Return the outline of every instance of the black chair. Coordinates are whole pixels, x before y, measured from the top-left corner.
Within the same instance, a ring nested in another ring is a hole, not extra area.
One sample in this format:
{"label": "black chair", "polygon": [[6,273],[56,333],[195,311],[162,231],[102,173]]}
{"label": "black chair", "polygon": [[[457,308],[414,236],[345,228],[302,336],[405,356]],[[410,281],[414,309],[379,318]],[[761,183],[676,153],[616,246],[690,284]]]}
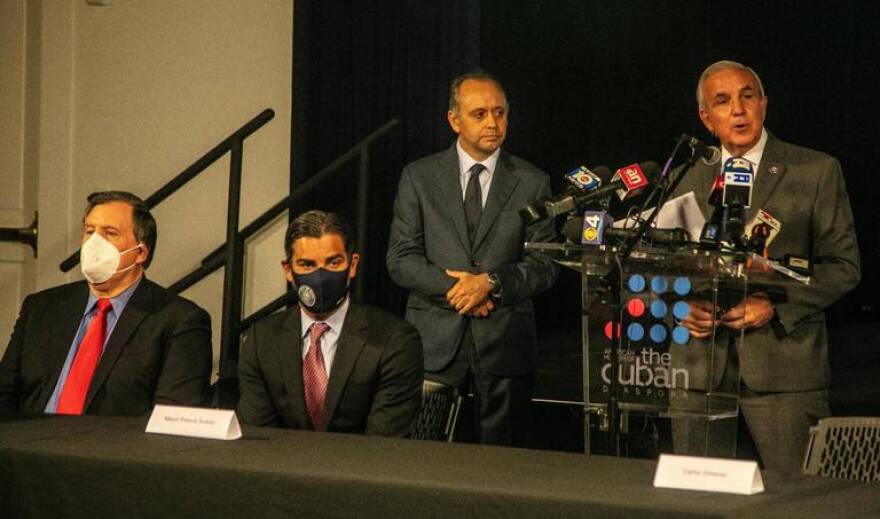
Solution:
{"label": "black chair", "polygon": [[820,420],[810,431],[811,436],[804,462],[803,473],[809,475],[817,475],[833,478],[866,481],[880,481],[880,417],[828,417]]}
{"label": "black chair", "polygon": [[416,439],[452,442],[458,414],[461,404],[461,396],[455,387],[429,380],[424,380],[422,391],[422,407],[417,418],[410,437]]}

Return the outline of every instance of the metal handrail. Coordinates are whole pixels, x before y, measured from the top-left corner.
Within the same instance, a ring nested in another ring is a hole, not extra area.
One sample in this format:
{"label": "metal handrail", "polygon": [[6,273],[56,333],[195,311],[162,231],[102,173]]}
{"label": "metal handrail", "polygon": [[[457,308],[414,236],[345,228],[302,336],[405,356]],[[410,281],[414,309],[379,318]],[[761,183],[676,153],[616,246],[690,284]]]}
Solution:
{"label": "metal handrail", "polygon": [[[339,171],[342,167],[356,157],[361,157],[359,198],[366,199],[367,189],[362,185],[369,184],[368,172],[364,171],[368,158],[368,149],[371,144],[394,128],[400,123],[397,119],[391,119],[344,152],[317,173],[305,181],[291,194],[283,198],[241,230],[239,234],[246,240],[258,232],[297,202],[310,194],[316,187]],[[173,292],[180,293],[223,266],[225,259],[225,247],[221,246],[210,253],[201,261],[201,265],[168,287]],[[365,242],[366,218],[363,214],[365,202],[359,199],[359,216],[357,224],[358,242],[363,248]],[[362,287],[362,283],[357,285],[358,290]]]}
{"label": "metal handrail", "polygon": [[[392,119],[366,136],[297,188],[272,206],[243,229],[239,230],[239,217],[243,152],[243,141],[275,116],[274,111],[267,109],[237,130],[144,200],[148,208],[153,208],[178,190],[225,154],[230,153],[230,168],[227,207],[226,242],[203,259],[200,266],[167,288],[174,293],[182,292],[220,268],[225,267],[224,280],[219,372],[217,393],[220,406],[234,405],[237,389],[239,341],[241,333],[258,320],[295,301],[296,294],[288,291],[246,318],[241,318],[242,304],[244,250],[246,240],[259,232],[276,218],[314,190],[320,184],[340,171],[344,165],[357,157],[359,162],[357,239],[362,252],[366,249],[369,190],[369,177],[370,145],[399,124],[398,119]],[[65,273],[78,264],[80,255],[78,250],[64,260],[59,267]],[[364,284],[358,282],[355,293],[361,297]]]}
{"label": "metal handrail", "polygon": [[34,257],[37,258],[38,248],[38,213],[35,213],[34,219],[29,227],[23,228],[14,228],[0,227],[0,242],[16,242],[28,245],[32,248]]}
{"label": "metal handrail", "polygon": [[[272,109],[266,109],[234,132],[144,200],[145,204],[151,209],[167,198],[186,184],[231,150],[234,142],[241,142],[276,116]],[[59,267],[62,272],[68,272],[79,263],[79,249],[60,263]]]}

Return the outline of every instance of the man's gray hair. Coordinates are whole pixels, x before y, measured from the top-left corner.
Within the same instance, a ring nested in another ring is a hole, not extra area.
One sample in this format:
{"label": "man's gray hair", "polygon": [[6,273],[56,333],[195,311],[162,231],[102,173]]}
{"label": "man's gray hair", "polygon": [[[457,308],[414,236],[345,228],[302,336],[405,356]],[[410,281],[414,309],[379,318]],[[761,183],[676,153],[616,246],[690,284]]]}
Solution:
{"label": "man's gray hair", "polygon": [[699,109],[706,109],[702,91],[705,81],[712,75],[723,70],[733,69],[746,71],[754,77],[758,88],[758,93],[762,99],[765,95],[764,89],[760,78],[756,72],[751,68],[737,62],[728,60],[721,60],[710,65],[701,73],[696,90],[696,96]]}

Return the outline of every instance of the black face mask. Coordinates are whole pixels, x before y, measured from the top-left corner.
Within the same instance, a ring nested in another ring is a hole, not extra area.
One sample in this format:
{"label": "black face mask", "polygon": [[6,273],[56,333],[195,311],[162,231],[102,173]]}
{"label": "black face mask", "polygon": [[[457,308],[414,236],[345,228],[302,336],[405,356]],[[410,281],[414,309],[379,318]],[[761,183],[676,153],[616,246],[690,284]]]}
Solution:
{"label": "black face mask", "polygon": [[319,268],[308,274],[301,274],[293,273],[293,282],[298,294],[300,303],[311,312],[318,315],[326,314],[340,306],[348,292],[349,282],[349,269],[338,271],[331,271]]}

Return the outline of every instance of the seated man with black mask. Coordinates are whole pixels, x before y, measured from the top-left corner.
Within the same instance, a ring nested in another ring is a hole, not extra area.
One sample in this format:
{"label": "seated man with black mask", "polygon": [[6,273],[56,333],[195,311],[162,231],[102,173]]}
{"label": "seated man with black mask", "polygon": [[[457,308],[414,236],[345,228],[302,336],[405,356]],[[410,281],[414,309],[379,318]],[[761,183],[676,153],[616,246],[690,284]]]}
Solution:
{"label": "seated man with black mask", "polygon": [[351,227],[337,214],[314,210],[300,215],[290,223],[285,238],[285,260],[281,263],[286,276],[297,291],[299,302],[297,306],[270,316],[256,323],[244,342],[241,350],[239,417],[246,424],[312,430],[394,436],[408,436],[420,407],[422,378],[422,345],[417,331],[402,319],[374,307],[352,302],[349,296],[349,287],[356,274],[360,255],[353,252]]}

